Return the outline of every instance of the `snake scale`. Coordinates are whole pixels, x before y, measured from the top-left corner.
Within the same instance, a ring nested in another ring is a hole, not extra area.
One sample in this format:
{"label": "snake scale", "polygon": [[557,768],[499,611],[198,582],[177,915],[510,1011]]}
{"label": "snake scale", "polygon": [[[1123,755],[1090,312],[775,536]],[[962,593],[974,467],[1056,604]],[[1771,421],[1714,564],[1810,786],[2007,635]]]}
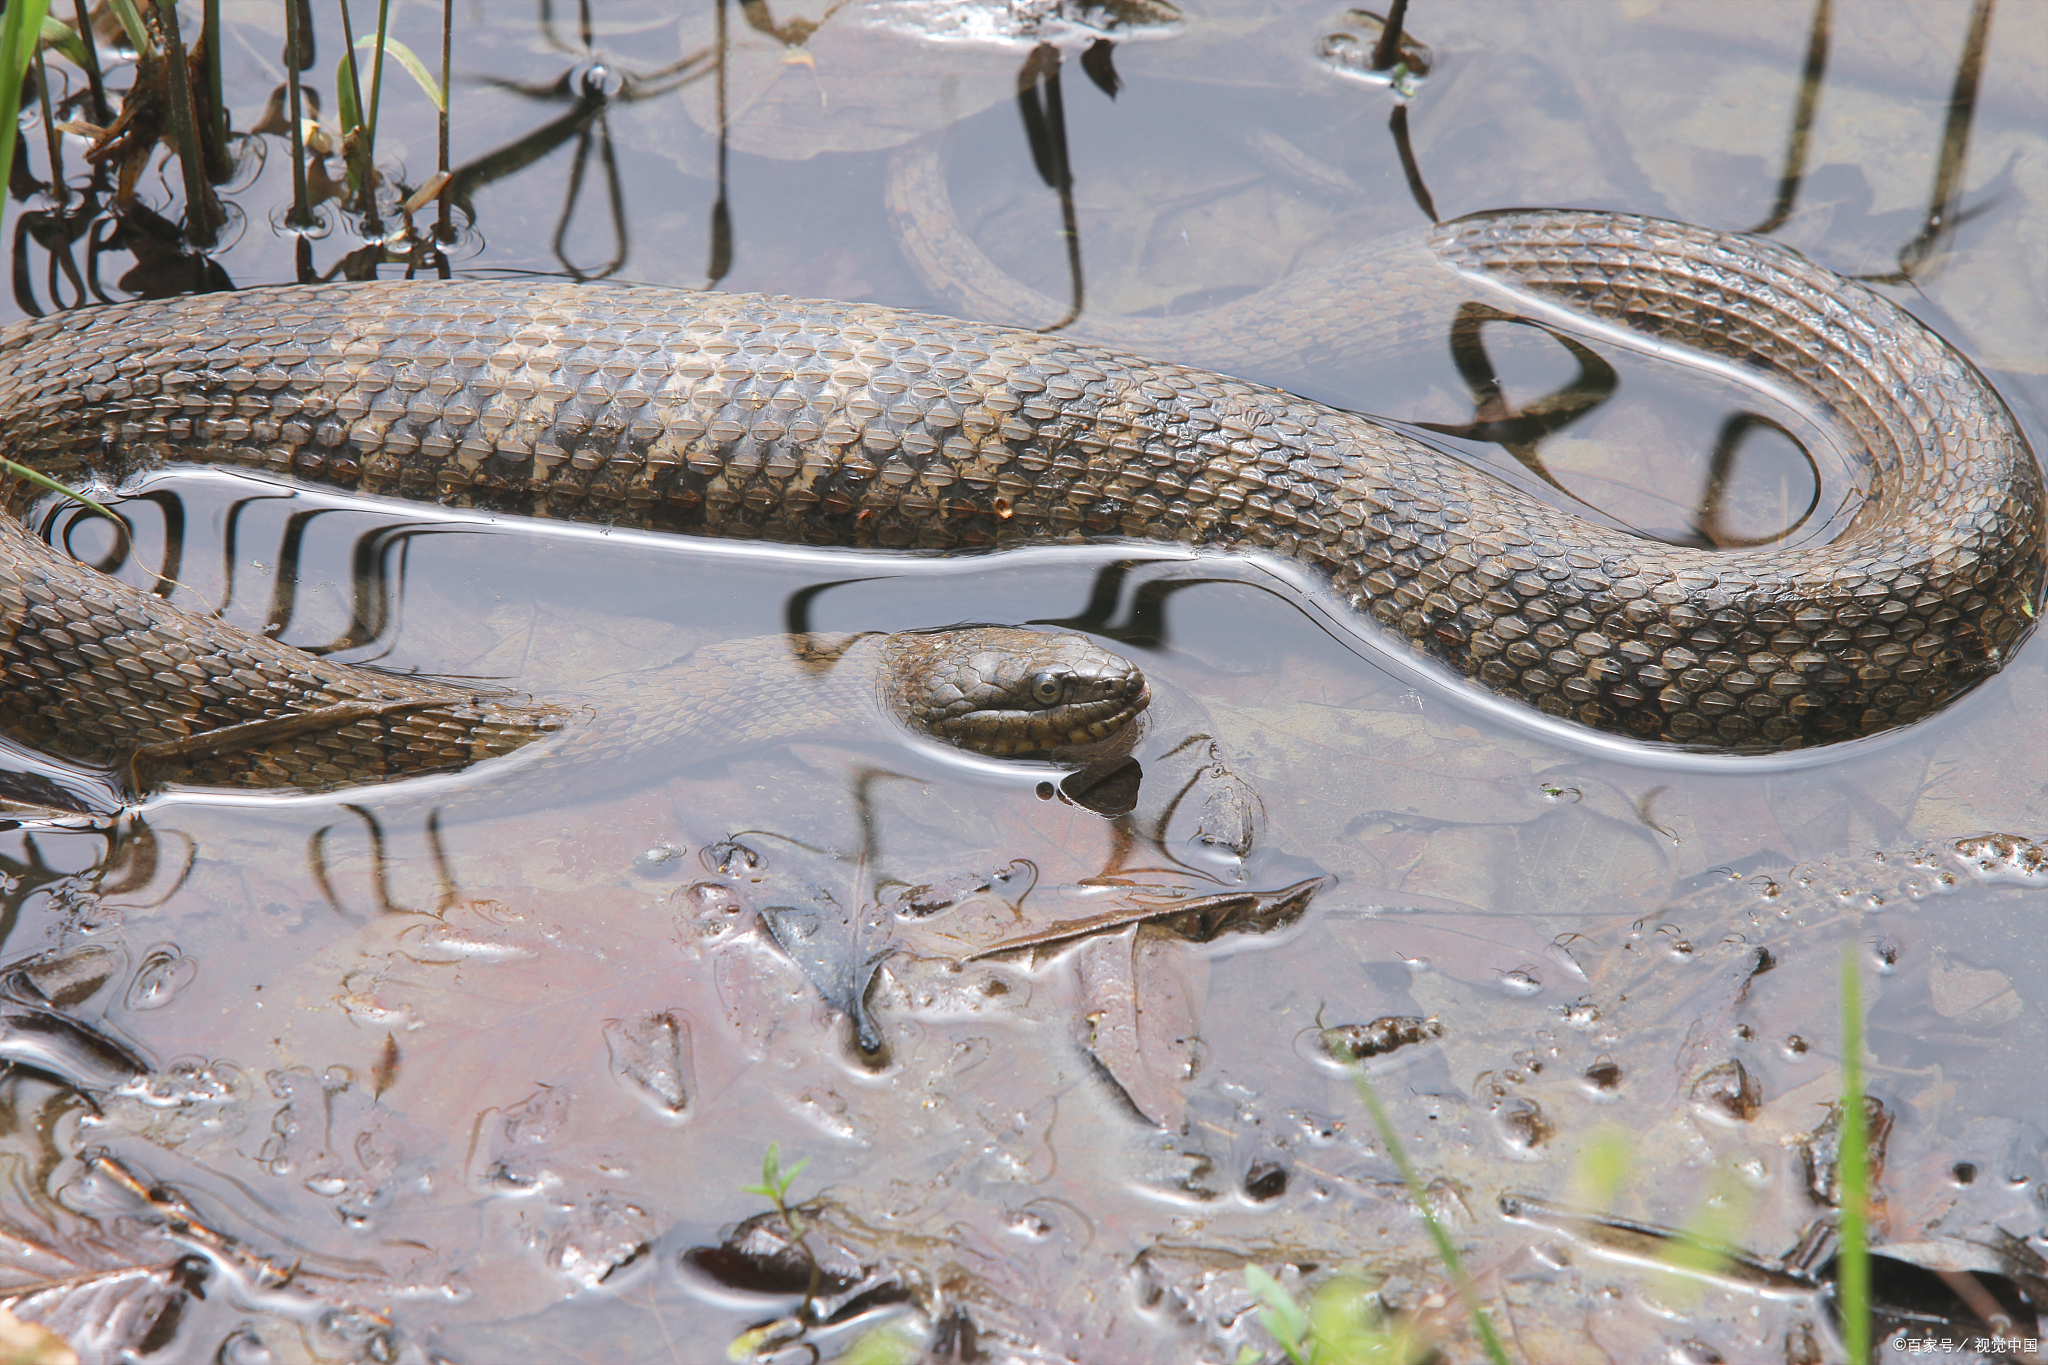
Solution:
{"label": "snake scale", "polygon": [[[1829,544],[1723,553],[1651,542],[1564,513],[1390,427],[1279,391],[1066,338],[873,306],[634,287],[503,281],[335,283],[128,303],[18,323],[0,334],[0,453],[68,483],[106,485],[168,464],[205,463],[448,506],[805,545],[948,551],[1115,538],[1262,552],[1290,558],[1412,648],[1547,714],[1650,741],[1742,751],[1793,748],[1873,733],[1926,715],[1995,670],[2032,625],[2042,592],[2043,501],[2039,470],[2008,409],[1969,363],[1900,308],[1772,243],[1633,216],[1520,210],[1445,223],[1352,278],[1291,281],[1292,296],[1338,331],[1390,326],[1428,288],[1539,301],[1734,363],[1794,393],[1848,433],[1864,503]],[[578,727],[575,712],[347,668],[227,627],[105,578],[43,544],[19,522],[39,493],[16,479],[0,544],[0,723],[14,739],[61,756],[206,785],[325,787],[460,766]],[[685,733],[734,724],[685,680],[652,723]],[[1206,353],[1313,342],[1313,329],[1284,314],[1241,343],[1209,339]],[[1142,706],[1141,684],[1109,668],[1089,695]]]}

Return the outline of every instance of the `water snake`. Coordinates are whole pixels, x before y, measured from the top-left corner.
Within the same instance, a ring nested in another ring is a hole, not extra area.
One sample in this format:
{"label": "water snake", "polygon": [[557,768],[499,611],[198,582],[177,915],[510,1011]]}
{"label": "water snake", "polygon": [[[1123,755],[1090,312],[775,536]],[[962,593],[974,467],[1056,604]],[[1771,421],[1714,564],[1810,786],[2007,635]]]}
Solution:
{"label": "water snake", "polygon": [[[1853,439],[1864,503],[1829,545],[1719,553],[1646,541],[1570,516],[1390,427],[1273,389],[1052,335],[857,304],[525,281],[347,282],[136,302],[21,322],[0,333],[0,451],[60,480],[105,483],[180,461],[230,465],[337,487],[500,512],[813,545],[949,552],[1114,537],[1264,552],[1291,558],[1414,649],[1549,714],[1652,741],[1740,750],[1790,748],[1875,732],[1923,716],[1991,673],[2032,626],[2043,584],[2040,473],[2007,408],[1969,363],[1900,308],[1772,243],[1631,216],[1530,210],[1460,219],[1353,266],[1351,278],[1289,281],[1286,304],[1237,338],[1206,340],[1211,361],[1388,326],[1428,287],[1541,301],[1730,361],[1824,409]],[[574,727],[568,713],[349,670],[185,612],[94,574],[13,522],[0,535],[0,724],[21,742],[92,763],[132,762],[208,785],[331,785],[460,765]],[[36,493],[16,480],[8,502],[20,515]]]}

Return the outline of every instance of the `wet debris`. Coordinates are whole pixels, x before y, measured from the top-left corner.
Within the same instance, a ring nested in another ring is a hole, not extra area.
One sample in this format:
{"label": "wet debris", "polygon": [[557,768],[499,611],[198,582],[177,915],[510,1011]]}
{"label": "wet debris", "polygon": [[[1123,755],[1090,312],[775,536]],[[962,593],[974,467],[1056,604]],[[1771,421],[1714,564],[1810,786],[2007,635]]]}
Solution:
{"label": "wet debris", "polygon": [[711,942],[724,938],[744,926],[747,921],[746,909],[736,888],[724,883],[706,881],[693,884],[672,897],[671,903],[680,911],[683,924],[690,935],[702,941]]}
{"label": "wet debris", "polygon": [[554,1223],[546,1239],[545,1262],[579,1288],[592,1289],[611,1282],[644,1259],[656,1230],[649,1211],[629,1199],[609,1191],[594,1193],[553,1209]]}
{"label": "wet debris", "polygon": [[1445,1036],[1445,1029],[1436,1016],[1383,1016],[1368,1023],[1332,1026],[1319,1030],[1318,1039],[1322,1051],[1333,1060],[1347,1064],[1389,1054],[1401,1048],[1439,1039]]}
{"label": "wet debris", "polygon": [[371,1069],[371,1090],[373,1099],[379,1099],[395,1083],[401,1068],[401,1050],[396,1043],[396,1035],[388,1032]]}
{"label": "wet debris", "polygon": [[[882,1260],[871,1260],[855,1247],[873,1240],[874,1234],[850,1222],[842,1209],[828,1200],[816,1199],[752,1217],[724,1231],[718,1245],[691,1247],[677,1259],[685,1276],[707,1281],[727,1292],[757,1297],[769,1313],[740,1333],[727,1353],[730,1359],[785,1359],[776,1353],[785,1348],[805,1348],[814,1359],[819,1353],[813,1338],[881,1312],[934,1299],[927,1287],[900,1276]],[[951,1339],[974,1345],[974,1324],[957,1307],[939,1321],[957,1318]],[[927,1354],[924,1359],[973,1359],[978,1357]]]}
{"label": "wet debris", "polygon": [[1184,21],[1181,9],[1165,0],[882,0],[870,7],[866,22],[910,36],[934,41],[994,44],[1049,43],[1063,48],[1133,38],[1166,36],[1179,30]]}
{"label": "wet debris", "polygon": [[1006,953],[1050,947],[1139,923],[1149,923],[1192,942],[1207,943],[1226,934],[1240,932],[1270,932],[1292,923],[1302,915],[1316,894],[1335,883],[1333,878],[1316,877],[1272,891],[1237,891],[1204,896],[1187,896],[1175,887],[1134,887],[1125,895],[1115,909],[1084,917],[1054,922],[1022,935],[1011,936],[975,950],[965,960],[974,961]]}
{"label": "wet debris", "polygon": [[610,1020],[603,1031],[612,1073],[621,1085],[665,1117],[682,1117],[695,1090],[689,1022],[680,1013],[672,1010],[647,1015],[635,1021]]}
{"label": "wet debris", "polygon": [[[1816,1128],[1799,1142],[1807,1192],[1817,1203],[1831,1207],[1840,1207],[1839,1166],[1843,1106],[1839,1100],[1829,1105],[1826,1116]],[[1869,1185],[1873,1193],[1882,1181],[1888,1140],[1894,1121],[1891,1111],[1876,1097],[1865,1095],[1863,1100]]]}
{"label": "wet debris", "polygon": [[79,1356],[60,1335],[40,1325],[23,1321],[6,1308],[0,1306],[0,1359],[5,1359],[11,1365],[79,1365]]}
{"label": "wet debris", "polygon": [[140,1052],[103,1023],[79,1017],[79,1012],[125,970],[125,956],[103,946],[89,945],[35,956],[0,971],[0,1062],[31,1069],[81,1091],[99,1095],[136,1081],[154,1069]]}
{"label": "wet debris", "polygon": [[31,1215],[34,1230],[7,1226],[10,1269],[29,1278],[0,1292],[0,1308],[58,1335],[83,1359],[262,1360],[277,1358],[247,1317],[247,1307],[261,1300],[273,1323],[291,1321],[290,1333],[319,1359],[391,1362],[422,1359],[382,1315],[320,1291],[328,1277],[296,1261],[285,1263],[262,1253],[200,1214],[180,1193],[108,1153],[87,1154],[77,1175],[59,1194],[62,1207],[91,1221],[84,1226],[50,1227],[42,1216]]}
{"label": "wet debris", "polygon": [[1512,1089],[1512,1082],[1520,1078],[1512,1072],[1481,1077],[1476,1098],[1487,1107],[1497,1137],[1512,1154],[1525,1157],[1533,1155],[1553,1138],[1556,1130],[1537,1101]]}
{"label": "wet debris", "polygon": [[1038,870],[1029,859],[1016,859],[997,871],[962,873],[916,885],[902,887],[884,899],[897,918],[906,921],[926,920],[979,898],[993,896],[1014,916],[1024,897],[1037,884]]}
{"label": "wet debris", "polygon": [[1990,834],[1951,841],[1948,848],[1951,855],[1969,875],[1981,882],[2036,887],[2048,886],[2048,845],[2023,836],[2007,834]]}
{"label": "wet debris", "polygon": [[889,945],[874,946],[873,928],[864,916],[841,906],[831,890],[812,885],[799,890],[800,903],[768,906],[759,913],[772,938],[804,973],[827,1006],[850,1020],[855,1040],[863,1054],[879,1054],[883,1048],[883,1036],[867,1006],[867,997],[881,963],[895,950]]}
{"label": "wet debris", "polygon": [[688,928],[700,939],[724,938],[744,923],[750,906],[772,940],[804,974],[827,1007],[848,1018],[859,1051],[872,1059],[884,1052],[884,1038],[866,1003],[880,965],[896,950],[888,938],[887,909],[866,898],[860,882],[863,861],[839,857],[789,842],[770,858],[756,839],[752,844],[729,840],[706,846],[698,855],[705,868],[725,880],[696,882],[678,895]]}
{"label": "wet debris", "polygon": [[1704,1071],[1693,1082],[1689,1097],[1692,1104],[1701,1111],[1713,1116],[1739,1122],[1746,1122],[1756,1117],[1763,1105],[1760,1083],[1739,1060],[1729,1059]]}
{"label": "wet debris", "polygon": [[1581,1079],[1588,1089],[1598,1095],[1610,1095],[1619,1090],[1623,1077],[1623,1067],[1609,1054],[1601,1054],[1581,1072]]}
{"label": "wet debris", "polygon": [[[1879,1343],[1902,1333],[1909,1338],[1946,1338],[1962,1348],[1994,1339],[2014,1340],[2041,1337],[2040,1306],[2009,1277],[1992,1269],[1959,1264],[1946,1243],[1931,1247],[1874,1249],[1869,1258],[1869,1292],[1873,1339]],[[1835,1262],[1829,1261],[1819,1276],[1828,1287],[1827,1305],[1830,1316],[1840,1323]],[[2021,1356],[2020,1349],[1992,1356]]]}
{"label": "wet debris", "polygon": [[1285,1164],[1271,1159],[1259,1159],[1248,1168],[1242,1186],[1245,1197],[1255,1203],[1267,1203],[1279,1198],[1288,1190],[1289,1170]]}
{"label": "wet debris", "polygon": [[123,955],[109,947],[90,945],[40,954],[0,969],[0,997],[16,1002],[62,1010],[74,1008],[92,997],[124,967]]}
{"label": "wet debris", "polygon": [[[1951,1338],[1951,1349],[1970,1349],[1970,1339],[2038,1337],[2041,1278],[2021,1263],[2043,1264],[2028,1243],[2004,1233],[2000,1246],[1986,1247],[1956,1239],[1875,1247],[1869,1259],[1874,1336],[1880,1342],[1901,1332],[1916,1338]],[[1790,1252],[1779,1258],[1761,1256],[1745,1248],[1711,1241],[1681,1229],[1588,1213],[1529,1194],[1509,1192],[1497,1202],[1504,1218],[1562,1234],[1598,1256],[1688,1275],[1736,1291],[1783,1299],[1821,1298],[1839,1326],[1836,1257],[1831,1254],[1837,1233],[1831,1217],[1810,1225]],[[1811,1324],[1801,1323],[1788,1330],[1785,1360],[1819,1362],[1828,1357],[1815,1340]]]}
{"label": "wet debris", "polygon": [[1998,1257],[2002,1271],[2012,1279],[2037,1311],[2048,1308],[2048,1262],[2029,1240],[2015,1235],[2003,1228],[1994,1228],[1990,1247]]}
{"label": "wet debris", "polygon": [[725,1289],[749,1294],[777,1297],[811,1294],[828,1298],[844,1293],[865,1280],[871,1272],[853,1252],[819,1230],[826,1201],[814,1200],[792,1207],[803,1226],[812,1228],[812,1251],[801,1249],[790,1235],[784,1216],[774,1211],[753,1216],[724,1231],[718,1245],[691,1248],[682,1254],[682,1263]]}
{"label": "wet debris", "polygon": [[[1394,53],[1382,54],[1388,17],[1357,7],[1346,11],[1340,21],[1342,27],[1323,35],[1317,42],[1316,55],[1325,67],[1347,78],[1390,88],[1400,99],[1412,98],[1421,79],[1429,75],[1435,62],[1431,49],[1404,31],[1397,34]],[[1396,8],[1404,7],[1404,0],[1391,0]]]}
{"label": "wet debris", "polygon": [[[1264,802],[1255,786],[1232,770],[1221,744],[1209,738],[1200,764],[1165,803],[1159,818],[1157,838],[1163,843],[1190,846],[1198,855],[1229,864],[1241,864],[1264,840],[1267,817]],[[1196,736],[1178,746],[1167,758],[1198,748],[1206,736]]]}
{"label": "wet debris", "polygon": [[1200,1006],[1206,992],[1193,978],[1204,973],[1186,945],[1155,925],[1141,925],[1084,942],[1074,957],[1074,976],[1078,985],[1083,1046],[1134,1113],[1159,1129],[1179,1131],[1186,1115],[1187,1091],[1200,1066],[1198,1031]]}
{"label": "wet debris", "polygon": [[1737,1289],[1783,1296],[1801,1296],[1812,1293],[1819,1282],[1812,1276],[1789,1269],[1780,1261],[1755,1255],[1743,1248],[1712,1242],[1682,1230],[1639,1221],[1592,1214],[1530,1194],[1511,1192],[1501,1195],[1497,1206],[1504,1218],[1563,1234],[1588,1250],[1611,1259],[1680,1272]]}
{"label": "wet debris", "polygon": [[0,771],[0,831],[46,824],[57,824],[80,829],[111,822],[112,816],[95,809],[86,799],[41,773],[18,771]]}

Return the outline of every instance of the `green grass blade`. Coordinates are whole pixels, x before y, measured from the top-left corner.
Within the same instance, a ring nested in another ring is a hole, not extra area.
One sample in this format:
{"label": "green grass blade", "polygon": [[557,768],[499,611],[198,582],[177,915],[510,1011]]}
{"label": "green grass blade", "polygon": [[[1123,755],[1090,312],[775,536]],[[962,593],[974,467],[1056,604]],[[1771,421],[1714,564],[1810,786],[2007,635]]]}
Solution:
{"label": "green grass blade", "polygon": [[1391,1120],[1361,1066],[1355,1079],[1359,1093],[1389,1154],[1402,1176],[1411,1198],[1419,1210],[1438,1253],[1472,1321],[1489,1361],[1496,1365],[1510,1365],[1506,1350],[1485,1312],[1453,1242],[1429,1206],[1427,1192],[1401,1144]]}
{"label": "green grass blade", "polygon": [[336,75],[336,91],[338,124],[344,135],[362,128],[362,117],[356,94],[353,72],[354,64],[352,54],[345,53],[337,62]]}
{"label": "green grass blade", "polygon": [[0,18],[0,188],[8,185],[17,140],[20,94],[28,68],[37,50],[49,0],[14,0]]}
{"label": "green grass blade", "polygon": [[1243,1269],[1247,1287],[1261,1304],[1260,1323],[1295,1365],[1306,1365],[1303,1350],[1309,1330],[1308,1315],[1285,1288],[1268,1272],[1258,1266],[1249,1264]]}
{"label": "green grass blade", "polygon": [[[42,44],[83,69],[88,65],[83,44],[78,35],[67,23],[45,14],[40,25],[40,37]],[[43,2],[47,9],[47,0]]]}
{"label": "green grass blade", "polygon": [[[447,107],[445,94],[439,82],[431,73],[421,58],[399,39],[387,36],[383,43],[384,51],[411,75],[439,111],[445,112]],[[361,49],[375,48],[377,41],[375,35],[365,35],[357,40],[356,46]]]}
{"label": "green grass blade", "polygon": [[81,493],[37,471],[7,459],[0,458],[0,470],[67,498],[114,522],[125,530],[125,523],[110,509]]}
{"label": "green grass blade", "polygon": [[132,48],[139,54],[154,54],[155,47],[146,25],[134,5],[133,0],[109,0],[109,8],[115,15],[128,38]]}
{"label": "green grass blade", "polygon": [[1838,1170],[1840,1246],[1837,1255],[1837,1294],[1845,1347],[1850,1361],[1860,1365],[1868,1360],[1871,1342],[1869,1258],[1867,1220],[1869,1180],[1861,1027],[1860,976],[1856,944],[1844,945],[1841,980],[1843,1093]]}

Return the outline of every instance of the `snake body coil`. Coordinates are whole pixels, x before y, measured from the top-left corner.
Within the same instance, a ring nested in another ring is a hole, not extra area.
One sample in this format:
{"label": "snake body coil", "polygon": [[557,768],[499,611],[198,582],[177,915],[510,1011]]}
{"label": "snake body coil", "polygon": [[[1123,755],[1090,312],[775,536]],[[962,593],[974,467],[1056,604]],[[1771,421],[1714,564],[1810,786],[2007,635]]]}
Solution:
{"label": "snake body coil", "polygon": [[[2042,588],[2042,491],[2038,468],[2006,408],[1967,361],[1893,305],[1773,244],[1629,216],[1532,211],[1459,220],[1390,260],[1379,290],[1346,300],[1357,327],[1405,306],[1417,271],[1452,289],[1503,288],[1741,363],[1827,409],[1857,443],[1866,501],[1840,539],[1818,547],[1722,553],[1653,543],[1570,516],[1387,427],[1285,393],[1056,337],[869,306],[649,289],[485,281],[338,283],[131,303],[23,322],[0,334],[0,452],[65,482],[112,481],[166,464],[200,462],[447,505],[706,535],[818,545],[962,551],[1050,541],[1127,538],[1279,553],[1303,564],[1418,650],[1547,713],[1644,739],[1741,750],[1788,748],[1870,733],[1923,716],[1991,672],[2032,625]],[[465,765],[563,728],[569,713],[346,668],[190,614],[87,570],[9,521],[0,533],[0,722],[17,740],[90,763],[143,762],[193,783],[328,785]],[[9,490],[17,514],[36,493],[19,480]]]}

